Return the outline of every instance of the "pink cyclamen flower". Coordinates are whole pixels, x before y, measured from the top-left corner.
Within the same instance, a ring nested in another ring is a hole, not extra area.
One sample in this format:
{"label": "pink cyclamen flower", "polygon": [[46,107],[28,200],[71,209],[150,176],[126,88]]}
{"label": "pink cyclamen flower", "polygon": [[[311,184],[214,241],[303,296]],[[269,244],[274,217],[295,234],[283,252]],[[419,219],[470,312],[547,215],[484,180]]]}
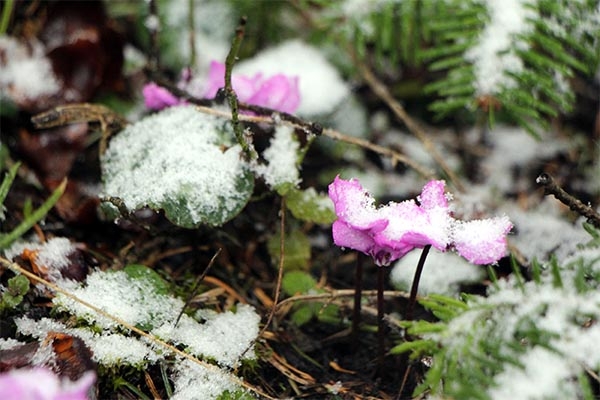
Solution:
{"label": "pink cyclamen flower", "polygon": [[142,91],[144,99],[145,106],[149,109],[154,110],[160,110],[168,107],[185,103],[185,101],[178,98],[171,93],[165,88],[152,82],[145,85]]}
{"label": "pink cyclamen flower", "polygon": [[332,228],[334,243],[339,246],[357,250],[371,256],[377,265],[388,265],[414,249],[430,245],[443,252],[453,246],[457,252],[471,262],[477,264],[486,264],[495,262],[506,254],[506,235],[513,226],[506,217],[465,222],[457,220],[451,216],[444,181],[431,181],[426,184],[418,198],[419,204],[412,200],[393,202],[381,207],[375,207],[375,201],[356,179],[346,180],[337,177],[329,187],[329,195],[333,202],[338,219],[333,224]]}
{"label": "pink cyclamen flower", "polygon": [[[300,104],[300,95],[298,83],[298,77],[288,77],[282,74],[276,74],[266,79],[259,73],[251,77],[234,74],[232,76],[232,86],[238,97],[241,102],[262,106],[278,110],[283,112],[292,113],[297,109]],[[215,96],[218,90],[224,86],[225,64],[216,61],[212,61],[210,67],[208,80],[203,97],[211,98]]]}
{"label": "pink cyclamen flower", "polygon": [[5,400],[84,400],[88,399],[88,393],[95,380],[95,375],[93,371],[88,371],[77,381],[72,382],[68,379],[61,379],[50,370],[43,368],[34,368],[32,369],[22,369],[12,370],[0,375],[0,399]]}

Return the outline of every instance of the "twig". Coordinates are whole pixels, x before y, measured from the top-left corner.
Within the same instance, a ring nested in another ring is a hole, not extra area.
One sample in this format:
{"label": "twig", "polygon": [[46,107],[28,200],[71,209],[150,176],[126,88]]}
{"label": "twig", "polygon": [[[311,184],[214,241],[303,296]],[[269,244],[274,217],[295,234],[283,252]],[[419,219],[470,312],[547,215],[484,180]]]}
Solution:
{"label": "twig", "polygon": [[250,160],[258,158],[256,152],[246,139],[239,118],[239,104],[237,95],[232,86],[231,78],[233,69],[245,32],[246,17],[241,17],[239,25],[236,29],[236,33],[232,42],[232,45],[225,61],[225,92],[231,111],[231,116],[232,124],[235,136],[243,151],[247,160]]}
{"label": "twig", "polygon": [[379,154],[390,158],[394,167],[399,162],[400,162],[410,167],[427,179],[434,179],[435,177],[434,172],[412,160],[404,155],[393,150],[373,143],[366,140],[345,135],[332,129],[323,129],[323,136],[326,136],[336,140],[356,145],[375,152]]}
{"label": "twig", "polygon": [[536,179],[536,183],[544,187],[544,194],[547,195],[551,194],[561,202],[569,207],[570,209],[587,218],[587,221],[595,227],[595,228],[600,229],[600,215],[591,207],[582,203],[580,200],[568,193],[557,184],[552,177],[552,176],[546,173],[541,173]]}
{"label": "twig", "polygon": [[190,53],[190,60],[189,65],[192,69],[196,62],[195,27],[195,10],[194,6],[195,2],[194,0],[188,0],[188,22]]}
{"label": "twig", "polygon": [[115,132],[120,130],[128,124],[128,121],[118,113],[103,105],[87,103],[74,103],[55,107],[47,111],[35,115],[30,118],[36,129],[44,129],[76,123],[86,122],[87,123],[96,122],[100,124],[101,130],[101,137],[99,151],[100,155],[104,154],[107,146],[108,138]]}
{"label": "twig", "polygon": [[213,256],[209,262],[207,266],[198,278],[197,278],[192,291],[188,297],[179,314],[175,322],[174,326],[177,327],[178,323],[186,308],[190,303],[195,296],[197,292],[199,285],[203,280],[221,252],[223,248],[219,248]]}
{"label": "twig", "polygon": [[149,32],[150,36],[149,64],[149,68],[154,71],[160,71],[160,47],[159,40],[160,20],[158,15],[157,2],[156,0],[149,0],[149,16],[146,22],[146,26]]}
{"label": "twig", "polygon": [[[435,177],[434,172],[396,151],[370,142],[366,140],[346,135],[333,129],[321,129],[322,135],[332,139],[351,144],[367,149],[379,154],[390,158],[394,167],[399,162],[415,170],[419,174],[427,179],[432,179]],[[269,116],[247,115],[242,114],[238,116],[240,121],[259,123],[281,124],[304,130],[308,127],[316,125],[304,122],[301,126],[289,120],[276,121],[273,117]],[[208,114],[226,118],[231,118],[231,114],[227,112],[198,104],[196,108],[200,111]]]}
{"label": "twig", "polygon": [[423,144],[429,153],[459,191],[465,191],[464,186],[458,176],[451,170],[440,153],[436,149],[433,142],[419,125],[418,123],[411,118],[402,106],[393,96],[382,82],[378,80],[366,64],[360,61],[355,56],[355,62],[358,66],[365,81],[377,96],[381,98],[399,119],[403,122],[410,132],[414,134]]}
{"label": "twig", "polygon": [[[287,298],[277,304],[277,310],[281,309],[289,303],[312,301],[326,301],[331,302],[338,298],[346,298],[344,297],[354,298],[356,290],[352,289],[343,289],[339,290],[336,290],[326,293],[298,295]],[[407,292],[399,291],[383,291],[384,298],[409,298],[409,294]],[[365,290],[361,292],[363,298],[376,297],[379,291],[375,290]]]}
{"label": "twig", "polygon": [[[69,292],[50,282],[24,269],[20,266],[0,256],[0,264],[5,267],[22,274],[28,278],[41,284],[59,293],[92,310],[99,315],[115,322],[125,328],[165,348],[174,353],[199,365],[210,370],[217,371],[222,371],[219,367],[201,360],[183,351],[153,335],[146,332],[128,323],[120,318],[116,317],[93,305],[83,300]],[[275,399],[260,390],[234,375],[231,375],[231,379],[237,384],[259,395],[269,399]]]}

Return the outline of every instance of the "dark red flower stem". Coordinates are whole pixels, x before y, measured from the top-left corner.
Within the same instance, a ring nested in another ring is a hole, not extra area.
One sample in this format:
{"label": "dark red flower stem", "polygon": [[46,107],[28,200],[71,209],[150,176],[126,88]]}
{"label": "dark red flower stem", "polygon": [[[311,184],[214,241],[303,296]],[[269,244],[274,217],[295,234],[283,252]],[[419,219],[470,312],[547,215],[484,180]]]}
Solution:
{"label": "dark red flower stem", "polygon": [[363,272],[364,256],[358,252],[356,260],[355,283],[353,314],[351,331],[352,337],[353,345],[355,349],[358,348],[358,335],[360,327],[361,319],[361,302],[362,296],[363,276]]}
{"label": "dark red flower stem", "polygon": [[385,272],[384,267],[381,266],[377,266],[378,271],[377,276],[377,309],[378,331],[378,359],[379,371],[383,372],[384,361],[385,355],[385,335],[384,310],[384,294]]}
{"label": "dark red flower stem", "polygon": [[404,319],[408,321],[412,320],[414,316],[414,308],[415,308],[418,289],[420,279],[428,253],[432,245],[426,245],[423,249],[414,275],[410,295],[409,300],[406,311]]}

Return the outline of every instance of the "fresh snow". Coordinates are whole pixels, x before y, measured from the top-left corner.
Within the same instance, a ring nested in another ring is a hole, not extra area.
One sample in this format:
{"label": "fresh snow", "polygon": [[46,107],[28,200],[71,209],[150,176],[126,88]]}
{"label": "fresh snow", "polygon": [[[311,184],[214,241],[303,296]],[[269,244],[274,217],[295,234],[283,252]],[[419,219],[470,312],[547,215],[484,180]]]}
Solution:
{"label": "fresh snow", "polygon": [[[494,383],[488,390],[487,394],[492,399],[522,398],[531,399],[580,398],[580,385],[574,380],[584,375],[584,367],[595,371],[600,363],[600,355],[597,350],[597,344],[600,340],[600,325],[593,323],[600,318],[600,306],[599,283],[594,279],[585,279],[585,277],[597,276],[600,271],[600,248],[582,248],[561,262],[560,273],[562,284],[557,286],[548,264],[544,264],[540,284],[532,281],[520,284],[514,275],[491,286],[487,297],[471,297],[468,310],[450,321],[445,332],[428,334],[429,339],[439,340],[448,353],[463,358],[463,368],[469,368],[470,362],[489,357],[484,348],[496,348],[507,359],[516,358],[518,364],[504,363],[504,368],[493,377]],[[536,332],[543,345],[530,343],[527,334],[532,331]]]}
{"label": "fresh snow", "polygon": [[207,215],[229,215],[246,202],[250,192],[240,190],[238,183],[248,167],[242,159],[239,145],[233,145],[224,150],[218,146],[230,143],[232,138],[227,138],[224,120],[200,112],[191,106],[178,106],[169,108],[129,126],[112,140],[103,158],[104,193],[109,196],[116,196],[123,200],[128,209],[133,210],[149,205],[160,208],[169,203],[194,224],[204,222]]}
{"label": "fresh snow", "polygon": [[258,325],[261,319],[251,306],[244,305],[238,305],[236,313],[228,312],[216,313],[204,311],[202,315],[206,321],[202,325],[187,315],[183,315],[176,328],[171,322],[162,325],[153,331],[154,334],[173,343],[185,345],[188,351],[195,355],[213,358],[221,365],[229,367],[237,366],[242,353],[248,349],[245,358],[252,358],[254,353],[252,348],[249,348],[258,334]]}
{"label": "fresh snow", "polygon": [[76,247],[67,238],[59,237],[49,239],[46,243],[41,243],[37,240],[29,242],[25,241],[17,241],[10,247],[4,251],[6,259],[12,259],[16,256],[21,255],[25,249],[36,252],[35,261],[37,265],[46,269],[45,276],[54,281],[61,278],[60,271],[70,265],[69,255],[76,251]]}
{"label": "fresh snow", "polygon": [[300,182],[300,178],[297,163],[298,155],[300,146],[294,135],[294,129],[288,126],[278,125],[275,129],[275,133],[270,142],[270,146],[262,153],[268,165],[259,164],[254,167],[256,173],[264,178],[266,183],[270,188],[275,189],[285,184],[290,184],[295,187]]}
{"label": "fresh snow", "polygon": [[299,77],[299,83],[301,102],[296,114],[310,116],[329,114],[350,94],[349,87],[341,78],[336,68],[328,62],[323,53],[316,48],[297,40],[292,40],[261,52],[253,58],[239,62],[234,68],[234,73],[252,76],[257,73],[261,73],[266,76],[280,74]]}
{"label": "fresh snow", "polygon": [[29,99],[34,99],[40,96],[50,96],[56,94],[60,88],[59,82],[53,72],[50,61],[44,54],[43,44],[36,42],[30,42],[28,46],[11,37],[0,35],[0,53],[3,53],[0,61],[0,65],[2,72],[0,75],[0,92],[3,96],[7,96],[18,102],[26,101]]}
{"label": "fresh snow", "polygon": [[[423,272],[420,280],[418,294],[423,295],[434,293],[455,296],[459,293],[460,285],[480,282],[486,275],[486,271],[484,267],[471,264],[463,258],[454,253],[443,253],[435,249],[431,249],[427,257]],[[391,283],[400,290],[409,291],[411,287],[417,265],[422,252],[417,250],[409,253],[395,263],[391,272],[390,277]]]}
{"label": "fresh snow", "polygon": [[[110,271],[106,272],[96,271],[88,276],[85,285],[70,285],[69,292],[75,296],[132,325],[158,325],[175,319],[183,306],[183,302],[173,297],[157,294],[149,280],[143,279],[133,279],[123,271]],[[119,325],[113,320],[96,314],[93,310],[65,295],[58,293],[52,301],[61,309],[65,309],[71,313],[101,326],[105,329],[113,329]]]}
{"label": "fresh snow", "polygon": [[224,372],[220,372],[214,369],[209,369],[187,360],[179,360],[175,365],[175,372],[173,381],[174,387],[174,393],[170,400],[193,400],[216,399],[226,391],[234,392],[232,391],[242,390],[242,388],[236,385],[228,374]]}
{"label": "fresh snow", "polygon": [[466,53],[466,59],[474,63],[475,77],[475,87],[478,95],[484,95],[495,94],[503,88],[514,87],[516,83],[513,78],[509,76],[506,72],[519,73],[523,68],[522,60],[512,49],[517,45],[523,47],[525,43],[520,43],[516,36],[521,33],[525,33],[532,28],[527,20],[532,15],[532,11],[527,8],[528,0],[485,0],[491,21],[486,24],[477,44]]}
{"label": "fresh snow", "polygon": [[[260,317],[251,306],[239,304],[235,313],[230,311],[219,313],[209,310],[198,310],[196,319],[184,314],[176,327],[175,322],[184,305],[183,301],[170,296],[156,293],[156,289],[148,280],[129,277],[124,271],[97,271],[89,275],[85,283],[60,281],[59,285],[75,296],[132,325],[150,328],[152,334],[175,345],[180,345],[197,357],[208,358],[223,366],[237,367],[242,359],[251,359],[255,357],[252,345],[258,334]],[[100,329],[96,331],[85,328],[71,328],[53,319],[45,318],[35,320],[28,317],[22,317],[15,320],[19,332],[43,341],[49,332],[61,332],[80,337],[92,351],[95,361],[106,366],[131,365],[138,366],[157,361],[170,352],[145,338],[137,338],[124,333],[124,328],[113,320],[98,315],[91,309],[58,292],[53,300],[59,310],[66,311],[86,320]],[[40,350],[38,365],[53,361],[51,352]],[[10,348],[19,343],[10,341],[0,342],[0,348]]]}

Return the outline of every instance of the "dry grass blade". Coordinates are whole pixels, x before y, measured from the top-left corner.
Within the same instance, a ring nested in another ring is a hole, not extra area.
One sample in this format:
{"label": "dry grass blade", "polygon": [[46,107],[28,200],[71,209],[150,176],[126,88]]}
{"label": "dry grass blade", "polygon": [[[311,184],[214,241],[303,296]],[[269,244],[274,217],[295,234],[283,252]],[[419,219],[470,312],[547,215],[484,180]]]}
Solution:
{"label": "dry grass blade", "polygon": [[405,124],[409,131],[415,135],[423,144],[426,149],[459,191],[465,191],[464,186],[459,178],[450,168],[445,161],[443,156],[436,149],[433,142],[418,124],[418,123],[411,118],[398,101],[397,102],[386,86],[378,80],[369,68],[364,63],[354,60],[359,68],[364,79],[376,95],[382,99],[399,119]]}

